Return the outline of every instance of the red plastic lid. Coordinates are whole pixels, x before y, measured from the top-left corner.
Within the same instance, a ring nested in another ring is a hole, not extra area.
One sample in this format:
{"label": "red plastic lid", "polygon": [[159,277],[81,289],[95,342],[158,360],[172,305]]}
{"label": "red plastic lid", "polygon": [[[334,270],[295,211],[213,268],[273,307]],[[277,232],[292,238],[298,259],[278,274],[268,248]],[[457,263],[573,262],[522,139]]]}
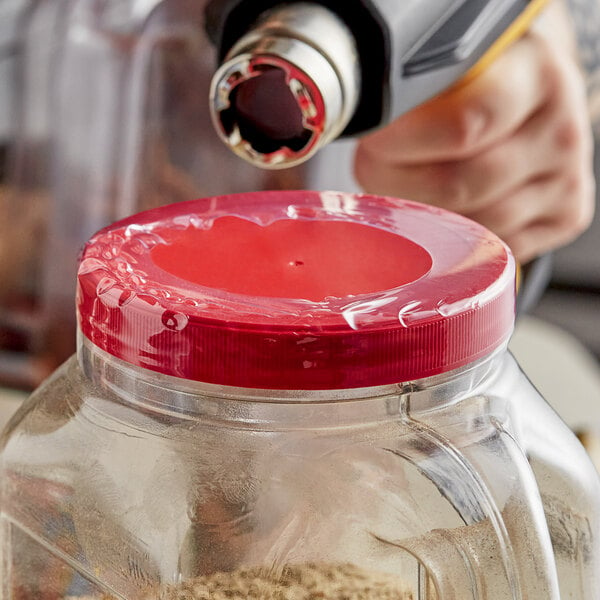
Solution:
{"label": "red plastic lid", "polygon": [[330,192],[291,191],[250,193],[209,198],[167,206],[135,215],[98,232],[84,248],[78,275],[77,301],[80,330],[97,347],[129,363],[172,376],[217,384],[266,389],[341,389],[407,382],[458,368],[486,355],[505,342],[512,331],[514,316],[514,262],[506,246],[494,235],[472,221],[440,209],[393,198]]}

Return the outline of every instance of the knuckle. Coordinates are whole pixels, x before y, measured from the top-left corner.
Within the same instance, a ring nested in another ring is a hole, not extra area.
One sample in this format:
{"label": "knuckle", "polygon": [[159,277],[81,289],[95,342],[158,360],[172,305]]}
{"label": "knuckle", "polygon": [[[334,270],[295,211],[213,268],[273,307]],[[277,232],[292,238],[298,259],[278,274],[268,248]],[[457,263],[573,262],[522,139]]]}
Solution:
{"label": "knuckle", "polygon": [[454,147],[457,155],[462,156],[469,156],[478,150],[481,144],[487,130],[492,126],[493,118],[492,112],[485,104],[482,99],[472,99],[471,101],[459,107],[455,110],[452,118],[448,126],[447,134],[449,139],[449,143]]}
{"label": "knuckle", "polygon": [[530,43],[535,55],[535,59],[540,69],[541,80],[546,84],[548,91],[557,90],[562,86],[564,78],[563,68],[559,53],[557,53],[556,49],[547,37],[540,32],[532,29],[527,34]]}
{"label": "knuckle", "polygon": [[505,201],[500,201],[495,203],[493,207],[489,211],[491,221],[489,227],[493,232],[502,237],[508,235],[514,228],[515,219],[514,208],[511,202]]}
{"label": "knuckle", "polygon": [[464,176],[464,170],[461,162],[445,162],[431,165],[428,170],[428,186],[431,196],[431,203],[448,208],[457,212],[464,212],[468,206],[471,196],[471,192],[467,177]]}
{"label": "knuckle", "polygon": [[570,154],[582,151],[586,146],[587,139],[578,121],[574,118],[565,118],[557,126],[554,135],[554,145],[557,151],[563,154]]}
{"label": "knuckle", "polygon": [[372,154],[370,150],[362,144],[358,144],[353,159],[353,174],[358,184],[367,191],[373,193],[381,193],[381,189],[383,182],[381,181],[383,177],[381,172],[382,162],[377,160]]}
{"label": "knuckle", "polygon": [[593,219],[595,206],[595,182],[592,175],[583,175],[576,173],[566,177],[564,189],[564,200],[562,204],[559,219],[562,223],[565,231],[571,234],[571,237],[575,237],[584,232],[591,224]]}
{"label": "knuckle", "polygon": [[359,184],[363,185],[363,188],[368,179],[368,174],[370,170],[370,158],[363,145],[359,144],[355,152],[353,162],[353,172],[355,177]]}

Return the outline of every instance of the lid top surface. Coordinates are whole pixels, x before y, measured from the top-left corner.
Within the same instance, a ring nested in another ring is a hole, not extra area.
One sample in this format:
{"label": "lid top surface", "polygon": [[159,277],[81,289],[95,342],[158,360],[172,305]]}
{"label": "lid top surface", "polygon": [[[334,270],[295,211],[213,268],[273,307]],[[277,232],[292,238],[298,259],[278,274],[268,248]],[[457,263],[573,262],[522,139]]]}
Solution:
{"label": "lid top surface", "polygon": [[176,277],[196,285],[248,296],[295,299],[321,303],[330,298],[344,298],[380,292],[415,281],[430,270],[432,263],[429,253],[421,246],[402,236],[364,224],[338,220],[313,220],[283,219],[264,225],[236,216],[224,216],[215,220],[209,229],[201,229],[191,226],[178,230],[154,229],[167,243],[159,244],[149,252],[155,266]]}
{"label": "lid top surface", "polygon": [[391,198],[331,192],[288,191],[251,193],[209,198],[166,206],[132,216],[98,232],[83,250],[78,277],[78,311],[81,330],[96,346],[128,362],[167,374],[219,384],[272,389],[328,389],[369,386],[412,380],[457,368],[492,351],[510,336],[514,312],[514,262],[505,245],[486,229],[463,217],[433,207]]}

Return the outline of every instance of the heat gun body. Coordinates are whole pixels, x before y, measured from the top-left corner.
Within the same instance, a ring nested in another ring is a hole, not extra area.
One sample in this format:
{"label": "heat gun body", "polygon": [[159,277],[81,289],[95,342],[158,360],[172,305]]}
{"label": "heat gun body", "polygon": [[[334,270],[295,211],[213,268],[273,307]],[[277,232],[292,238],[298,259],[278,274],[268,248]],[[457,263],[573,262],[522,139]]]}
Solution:
{"label": "heat gun body", "polygon": [[521,33],[543,4],[542,0],[347,0],[281,3],[276,0],[213,0],[207,8],[207,31],[218,48],[221,64],[214,77],[211,89],[211,106],[214,124],[222,139],[240,156],[261,167],[280,168],[303,162],[324,145],[339,136],[357,135],[383,125],[453,85]]}

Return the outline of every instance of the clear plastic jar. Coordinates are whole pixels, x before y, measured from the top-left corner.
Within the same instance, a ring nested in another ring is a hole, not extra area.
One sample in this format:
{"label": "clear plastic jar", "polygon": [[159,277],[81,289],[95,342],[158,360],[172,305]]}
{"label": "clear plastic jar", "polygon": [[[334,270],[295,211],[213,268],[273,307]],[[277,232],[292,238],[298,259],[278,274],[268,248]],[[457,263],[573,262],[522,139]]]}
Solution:
{"label": "clear plastic jar", "polygon": [[4,434],[1,458],[2,600],[71,599],[341,598],[446,600],[589,599],[600,598],[599,541],[600,487],[597,475],[579,443],[528,382],[506,349],[514,313],[514,263],[504,243],[481,227],[457,215],[401,200],[333,193],[290,192],[248,194],[210,198],[142,213],[99,232],[83,250],[78,279],[79,351],[33,394]]}

